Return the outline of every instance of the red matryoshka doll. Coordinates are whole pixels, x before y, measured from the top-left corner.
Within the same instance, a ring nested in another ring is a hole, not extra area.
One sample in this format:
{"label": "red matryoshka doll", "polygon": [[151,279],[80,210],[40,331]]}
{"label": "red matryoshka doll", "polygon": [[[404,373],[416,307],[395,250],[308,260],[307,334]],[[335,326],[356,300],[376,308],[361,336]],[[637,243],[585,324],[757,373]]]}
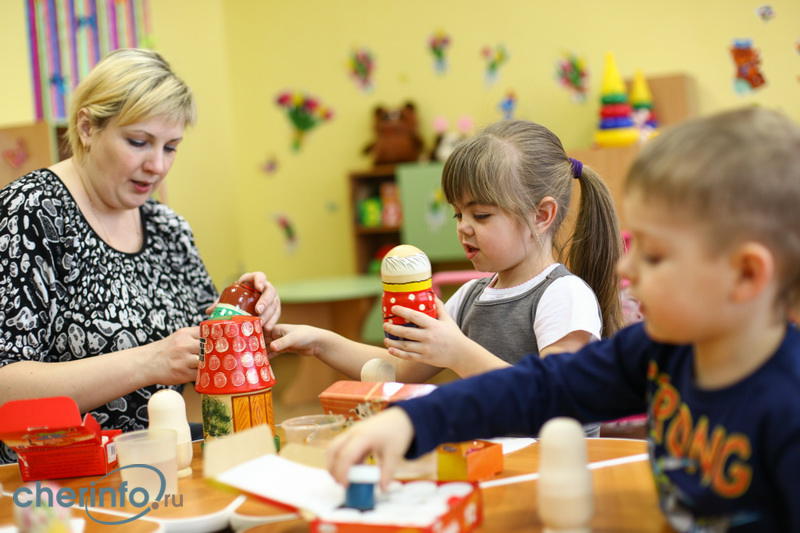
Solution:
{"label": "red matryoshka doll", "polygon": [[[393,305],[403,306],[426,314],[434,318],[438,318],[432,287],[431,275],[431,264],[426,254],[416,247],[409,245],[399,245],[390,250],[382,260],[381,271],[384,292],[382,301],[383,321],[395,324],[416,327],[413,323],[408,323],[402,318],[392,314],[391,309]],[[385,332],[386,337],[396,339],[398,338]]]}
{"label": "red matryoshka doll", "polygon": [[276,448],[280,445],[275,430],[272,395],[272,388],[276,382],[267,354],[261,323],[258,317],[239,315],[224,319],[207,320],[200,323],[201,343],[200,358],[195,387],[196,391],[201,394],[204,436],[206,440],[222,437],[262,424],[268,424],[275,438]]}
{"label": "red matryoshka doll", "polygon": [[237,281],[225,289],[220,296],[219,301],[213,310],[210,319],[215,319],[226,318],[237,315],[255,315],[255,306],[262,293],[249,284]]}

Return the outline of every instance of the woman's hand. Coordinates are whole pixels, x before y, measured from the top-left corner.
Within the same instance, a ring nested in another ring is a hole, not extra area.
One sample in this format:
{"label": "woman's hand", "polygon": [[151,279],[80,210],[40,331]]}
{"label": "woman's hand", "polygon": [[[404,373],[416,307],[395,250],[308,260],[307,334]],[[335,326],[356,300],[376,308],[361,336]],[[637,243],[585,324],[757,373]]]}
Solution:
{"label": "woman's hand", "polygon": [[[273,285],[268,281],[266,275],[262,272],[244,273],[237,281],[249,285],[262,293],[260,298],[256,303],[256,312],[260,319],[265,335],[265,341],[268,342],[272,337],[271,332],[280,317],[281,311],[281,306],[279,297],[277,292]],[[219,302],[219,297],[206,310],[206,314],[210,314]]]}
{"label": "woman's hand", "polygon": [[274,287],[267,279],[266,275],[262,272],[244,273],[238,280],[239,282],[246,283],[252,286],[262,293],[256,305],[256,312],[260,319],[265,332],[271,332],[278,321],[281,313],[281,303],[277,291]]}
{"label": "woman's hand", "polygon": [[200,328],[195,326],[179,329],[167,337],[151,344],[154,350],[146,367],[149,374],[148,384],[178,385],[195,380],[199,361],[200,343]]}
{"label": "woman's hand", "polygon": [[386,490],[392,478],[392,474],[408,449],[414,435],[414,428],[406,412],[394,406],[366,420],[360,421],[334,439],[328,446],[326,454],[328,470],[337,482],[347,486],[350,467],[361,462],[371,453],[376,457],[381,467],[381,487]]}
{"label": "woman's hand", "polygon": [[452,368],[460,355],[464,350],[460,347],[470,340],[461,331],[456,323],[449,315],[440,299],[435,299],[438,312],[438,319],[433,318],[421,312],[401,306],[392,306],[392,313],[419,326],[417,328],[395,325],[388,322],[384,323],[384,331],[405,340],[384,339],[384,343],[391,355],[402,359],[426,363],[433,366],[445,368]]}

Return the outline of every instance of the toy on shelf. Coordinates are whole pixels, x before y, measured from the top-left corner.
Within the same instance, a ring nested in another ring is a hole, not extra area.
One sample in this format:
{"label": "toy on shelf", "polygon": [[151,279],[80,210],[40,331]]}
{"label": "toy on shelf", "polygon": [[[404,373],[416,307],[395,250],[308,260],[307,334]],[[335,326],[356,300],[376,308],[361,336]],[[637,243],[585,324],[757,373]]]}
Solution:
{"label": "toy on shelf", "polygon": [[415,105],[411,102],[406,102],[402,109],[392,110],[379,106],[374,110],[374,129],[376,136],[376,140],[365,147],[364,154],[371,154],[375,165],[404,162],[416,162],[423,150],[423,143],[417,131],[418,126]]}
{"label": "toy on shelf", "polygon": [[456,131],[449,130],[448,120],[444,117],[438,117],[434,119],[433,128],[437,135],[430,156],[431,161],[445,161],[452,152],[456,144],[466,138],[472,131],[474,126],[474,122],[472,118],[468,116],[463,116],[458,119]]}
{"label": "toy on shelf", "polygon": [[613,54],[607,53],[605,57],[605,65],[602,83],[600,119],[599,127],[594,134],[594,141],[596,145],[604,147],[626,146],[636,143],[639,139],[639,130],[635,127],[624,83],[617,68]]}
{"label": "toy on shelf", "polygon": [[382,246],[376,251],[374,256],[369,262],[367,268],[367,272],[371,274],[379,274],[381,269],[381,264],[384,257],[397,245],[395,244],[387,244]]}
{"label": "toy on shelf", "polygon": [[[426,254],[416,247],[409,245],[399,245],[391,250],[383,259],[381,269],[381,276],[384,290],[382,302],[382,309],[384,322],[412,327],[417,327],[412,323],[407,322],[402,318],[392,314],[392,306],[397,305],[416,310],[434,318],[438,317],[432,286],[431,264]],[[398,338],[385,332],[386,337],[393,339]]]}
{"label": "toy on shelf", "polygon": [[736,67],[736,76],[734,82],[734,88],[737,93],[742,94],[749,93],[762,86],[766,83],[765,79],[759,68],[760,61],[759,52],[752,47],[752,41],[749,39],[737,39],[730,50]]}
{"label": "toy on shelf", "polygon": [[630,100],[632,111],[632,116],[634,123],[640,132],[640,143],[648,140],[654,133],[658,126],[658,122],[653,107],[653,102],[652,95],[644,75],[641,69],[636,69],[631,87]]}
{"label": "toy on shelf", "polygon": [[395,228],[400,226],[402,221],[402,209],[399,198],[399,194],[397,184],[393,182],[385,182],[380,185],[379,190],[382,207],[382,226]]}
{"label": "toy on shelf", "polygon": [[202,397],[203,430],[206,441],[232,434],[257,425],[268,424],[275,438],[276,449],[279,443],[275,430],[272,396],[272,387],[277,383],[267,355],[261,324],[259,317],[238,315],[225,319],[208,320],[201,322],[200,357],[196,380],[195,389]]}
{"label": "toy on shelf", "polygon": [[381,198],[377,197],[370,197],[359,201],[358,204],[358,213],[360,225],[367,228],[374,228],[382,226],[383,212],[383,208]]}

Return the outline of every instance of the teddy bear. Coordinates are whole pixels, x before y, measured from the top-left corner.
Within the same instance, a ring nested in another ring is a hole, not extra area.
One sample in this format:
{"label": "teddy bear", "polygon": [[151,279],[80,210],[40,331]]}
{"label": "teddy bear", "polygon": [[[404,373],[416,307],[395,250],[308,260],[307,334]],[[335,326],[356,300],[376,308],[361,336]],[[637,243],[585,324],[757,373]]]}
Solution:
{"label": "teddy bear", "polygon": [[364,154],[372,154],[375,165],[404,162],[417,161],[423,150],[423,143],[417,131],[418,126],[415,107],[413,103],[409,101],[402,108],[395,110],[387,109],[382,106],[376,106],[374,113],[374,128],[377,138],[364,149]]}

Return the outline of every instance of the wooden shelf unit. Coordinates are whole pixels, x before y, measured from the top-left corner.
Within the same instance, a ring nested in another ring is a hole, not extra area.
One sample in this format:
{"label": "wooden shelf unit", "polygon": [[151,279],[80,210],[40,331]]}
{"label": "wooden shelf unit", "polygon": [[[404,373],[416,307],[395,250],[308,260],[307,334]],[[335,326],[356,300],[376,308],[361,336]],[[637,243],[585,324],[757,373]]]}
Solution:
{"label": "wooden shelf unit", "polygon": [[395,181],[395,165],[380,165],[371,169],[353,172],[349,176],[349,183],[351,198],[352,228],[355,250],[357,273],[363,274],[368,272],[369,264],[382,246],[400,244],[400,226],[390,227],[385,226],[371,227],[362,226],[359,221],[359,202],[367,198],[379,196],[379,191],[381,184]]}

